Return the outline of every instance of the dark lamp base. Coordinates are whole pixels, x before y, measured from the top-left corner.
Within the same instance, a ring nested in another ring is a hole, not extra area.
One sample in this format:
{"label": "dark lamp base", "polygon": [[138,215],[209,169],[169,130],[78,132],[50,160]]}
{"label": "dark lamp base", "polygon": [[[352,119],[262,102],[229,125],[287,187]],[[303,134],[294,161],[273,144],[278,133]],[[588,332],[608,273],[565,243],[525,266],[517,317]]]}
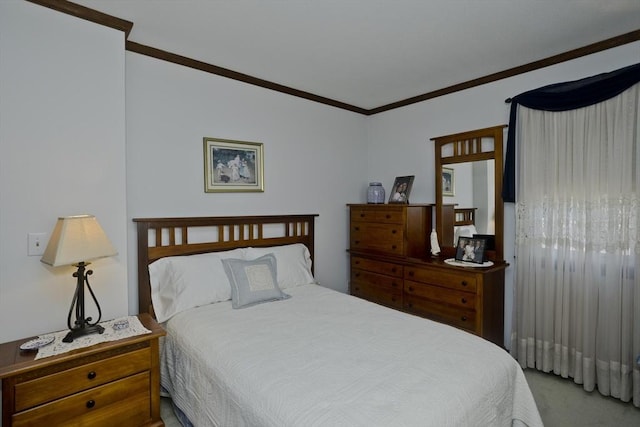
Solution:
{"label": "dark lamp base", "polygon": [[95,333],[102,334],[104,331],[104,327],[97,325],[87,326],[80,328],[75,328],[71,329],[68,333],[63,339],[62,341],[68,343],[73,342],[75,338]]}

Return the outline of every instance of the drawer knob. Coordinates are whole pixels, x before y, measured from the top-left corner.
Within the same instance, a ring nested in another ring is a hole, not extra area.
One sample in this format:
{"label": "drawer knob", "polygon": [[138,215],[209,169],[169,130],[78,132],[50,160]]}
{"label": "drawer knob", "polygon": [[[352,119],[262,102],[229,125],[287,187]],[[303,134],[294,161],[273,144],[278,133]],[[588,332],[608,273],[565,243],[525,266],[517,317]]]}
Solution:
{"label": "drawer knob", "polygon": [[392,283],[392,287],[394,287],[394,288],[398,286],[397,283],[393,282]]}
{"label": "drawer knob", "polygon": [[465,304],[467,303],[467,299],[466,298],[462,298],[461,301],[464,305]]}
{"label": "drawer knob", "polygon": [[466,281],[462,281],[461,284],[461,285],[466,287],[468,284]]}
{"label": "drawer knob", "polygon": [[364,213],[360,213],[360,217],[363,217],[361,218],[365,217],[365,214]]}
{"label": "drawer knob", "polygon": [[392,273],[396,273],[397,271],[396,267],[393,267],[391,270]]}
{"label": "drawer knob", "polygon": [[410,292],[414,292],[414,290],[413,286],[409,286],[409,290]]}
{"label": "drawer knob", "polygon": [[409,271],[409,276],[412,277],[414,276],[414,271]]}
{"label": "drawer knob", "polygon": [[360,229],[357,225],[354,229],[357,231],[361,230]]}
{"label": "drawer knob", "polygon": [[467,316],[462,316],[461,319],[463,321],[467,321],[468,320]]}
{"label": "drawer knob", "polygon": [[357,245],[361,242],[358,240],[357,240],[353,243],[356,245]]}
{"label": "drawer knob", "polygon": [[392,230],[391,231],[392,234],[396,234],[397,232],[398,231],[394,229]]}
{"label": "drawer knob", "polygon": [[97,375],[95,371],[92,371],[88,373],[87,378],[91,380],[95,379]]}
{"label": "drawer knob", "polygon": [[358,273],[355,273],[355,277],[359,277],[360,275],[359,271]]}
{"label": "drawer knob", "polygon": [[392,249],[394,250],[398,247],[396,245],[392,245]]}
{"label": "drawer knob", "polygon": [[93,408],[95,406],[95,402],[94,400],[90,400],[86,402],[86,407],[89,408]]}
{"label": "drawer knob", "polygon": [[385,217],[387,218],[385,219],[390,219],[391,217],[390,213],[389,215],[388,213]]}
{"label": "drawer knob", "polygon": [[359,265],[360,263],[359,259],[358,261],[357,259],[355,262],[356,265]]}

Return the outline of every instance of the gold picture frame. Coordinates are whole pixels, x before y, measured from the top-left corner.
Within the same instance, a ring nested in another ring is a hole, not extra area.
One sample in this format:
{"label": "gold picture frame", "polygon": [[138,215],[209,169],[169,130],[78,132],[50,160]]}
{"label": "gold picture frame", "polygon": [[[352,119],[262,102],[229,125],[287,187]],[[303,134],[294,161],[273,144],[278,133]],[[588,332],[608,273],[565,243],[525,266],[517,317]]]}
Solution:
{"label": "gold picture frame", "polygon": [[264,147],[262,143],[205,137],[203,141],[204,159],[204,189],[206,193],[223,192],[264,192]]}

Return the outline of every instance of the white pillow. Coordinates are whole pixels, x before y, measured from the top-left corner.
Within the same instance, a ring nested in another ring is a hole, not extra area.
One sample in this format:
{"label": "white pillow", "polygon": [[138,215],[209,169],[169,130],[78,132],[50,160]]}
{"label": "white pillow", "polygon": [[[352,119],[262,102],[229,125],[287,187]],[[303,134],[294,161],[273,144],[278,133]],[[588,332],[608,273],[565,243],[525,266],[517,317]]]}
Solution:
{"label": "white pillow", "polygon": [[272,252],[276,258],[277,266],[277,277],[279,289],[286,289],[301,285],[316,283],[311,271],[312,262],[309,250],[304,244],[299,243],[289,245],[265,247],[264,248],[252,247],[246,248],[245,259],[249,260],[253,260]]}
{"label": "white pillow", "polygon": [[149,265],[149,270],[152,300],[156,317],[159,322],[164,322],[183,310],[212,303],[231,299],[231,289],[229,281],[221,260],[228,258],[245,258],[245,250],[241,248],[227,251],[185,256],[179,256],[163,258]]}
{"label": "white pillow", "polygon": [[455,231],[454,232],[454,246],[457,246],[459,237],[467,237],[471,238],[475,234],[477,234],[477,231],[474,225],[468,225],[464,226],[458,226],[454,227]]}

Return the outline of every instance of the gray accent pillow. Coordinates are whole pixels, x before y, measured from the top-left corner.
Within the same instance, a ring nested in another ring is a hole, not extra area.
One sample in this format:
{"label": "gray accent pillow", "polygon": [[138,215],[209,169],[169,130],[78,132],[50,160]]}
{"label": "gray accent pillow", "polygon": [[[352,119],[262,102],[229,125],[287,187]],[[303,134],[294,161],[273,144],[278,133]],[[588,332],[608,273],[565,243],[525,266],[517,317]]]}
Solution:
{"label": "gray accent pillow", "polygon": [[246,307],[265,302],[287,299],[291,296],[283,293],[278,285],[277,278],[277,262],[274,254],[270,253],[254,260],[246,260],[229,258],[221,260],[228,278],[231,285],[231,294],[232,306],[234,309]]}

